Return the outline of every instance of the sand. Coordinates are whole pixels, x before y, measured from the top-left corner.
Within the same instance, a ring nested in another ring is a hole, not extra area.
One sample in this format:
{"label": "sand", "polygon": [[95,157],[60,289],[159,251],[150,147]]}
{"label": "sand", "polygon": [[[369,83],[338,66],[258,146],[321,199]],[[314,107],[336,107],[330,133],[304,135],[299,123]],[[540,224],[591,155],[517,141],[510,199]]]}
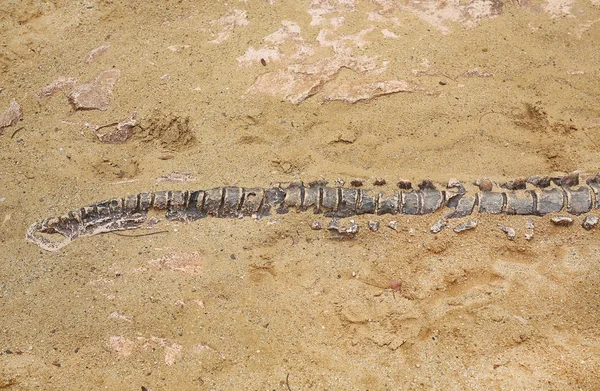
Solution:
{"label": "sand", "polygon": [[[363,216],[356,219],[362,230],[353,239],[339,240],[310,227],[315,219],[326,225],[328,219],[305,212],[261,219],[205,219],[190,224],[160,221],[153,230],[131,231],[124,234],[156,233],[148,236],[100,235],[78,239],[58,252],[46,252],[23,239],[29,224],[103,199],[162,189],[201,189],[229,185],[266,187],[275,182],[320,180],[385,178],[391,186],[400,179],[468,182],[484,177],[500,182],[527,175],[600,170],[600,3],[596,0],[428,2],[383,0],[247,1],[211,2],[79,1],[5,1],[0,6],[0,114],[16,101],[23,113],[0,134],[0,390],[125,390],[600,390],[600,255],[597,230],[581,230],[581,216],[572,227],[554,227],[549,217],[479,216],[476,229],[457,234],[448,228],[434,236],[427,230],[442,216]],[[515,241],[508,240],[498,223],[515,229]],[[369,218],[382,222],[378,233],[366,229]],[[529,219],[535,226],[533,239],[525,240]],[[396,231],[386,227],[394,219]]]}

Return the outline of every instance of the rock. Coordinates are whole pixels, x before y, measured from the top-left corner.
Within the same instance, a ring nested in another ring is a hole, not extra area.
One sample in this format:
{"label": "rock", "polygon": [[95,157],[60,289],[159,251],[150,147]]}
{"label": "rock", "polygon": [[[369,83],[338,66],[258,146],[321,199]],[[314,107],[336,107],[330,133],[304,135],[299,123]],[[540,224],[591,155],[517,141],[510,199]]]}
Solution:
{"label": "rock", "polygon": [[596,216],[586,216],[582,224],[582,227],[588,231],[595,227],[599,222],[599,218]]}
{"label": "rock", "polygon": [[476,228],[478,224],[478,220],[471,220],[460,224],[454,228],[454,232],[458,233],[462,232]]}
{"label": "rock", "polygon": [[510,227],[500,224],[498,224],[498,226],[502,231],[506,233],[508,239],[510,240],[514,240],[516,236],[516,233],[514,229]]}
{"label": "rock", "polygon": [[0,116],[0,136],[3,132],[3,128],[11,126],[15,124],[22,118],[23,114],[20,105],[13,100],[9,106]]}
{"label": "rock", "polygon": [[49,97],[54,95],[57,92],[64,92],[72,88],[76,83],[76,78],[68,78],[61,76],[50,84],[42,88],[36,95],[39,98]]}
{"label": "rock", "polygon": [[373,232],[374,232],[378,231],[380,227],[380,223],[376,221],[369,221],[368,224],[368,228]]}
{"label": "rock", "polygon": [[322,228],[322,226],[320,222],[318,221],[313,221],[311,225],[311,229],[314,230],[321,230]]}
{"label": "rock", "polygon": [[97,136],[101,142],[111,144],[119,144],[123,143],[128,140],[133,136],[135,127],[137,124],[136,118],[136,113],[132,113],[128,119],[118,123],[116,129],[110,132],[99,134],[97,132]]}
{"label": "rock", "polygon": [[534,229],[535,227],[532,220],[528,219],[526,225],[528,232],[526,232],[524,236],[527,241],[533,239],[534,233]]}
{"label": "rock", "polygon": [[386,225],[390,228],[396,231],[397,231],[397,221],[391,221]]}
{"label": "rock", "polygon": [[564,216],[561,216],[557,217],[553,217],[551,220],[554,225],[559,226],[570,226],[574,223],[574,219],[570,217]]}
{"label": "rock", "polygon": [[364,183],[365,182],[361,179],[356,178],[356,179],[351,180],[350,184],[354,187],[362,187]]}
{"label": "rock", "polygon": [[430,228],[430,232],[434,234],[441,232],[447,225],[446,221],[444,219],[440,219]]}
{"label": "rock", "polygon": [[91,83],[79,85],[75,87],[69,96],[69,102],[73,105],[75,109],[91,110],[95,109],[100,110],[108,110],[110,102],[110,97],[112,94],[112,89],[120,76],[120,71],[116,69],[101,72]]}
{"label": "rock", "polygon": [[329,223],[327,227],[328,230],[331,231],[339,233],[340,229],[339,224],[339,219],[337,218],[333,218]]}

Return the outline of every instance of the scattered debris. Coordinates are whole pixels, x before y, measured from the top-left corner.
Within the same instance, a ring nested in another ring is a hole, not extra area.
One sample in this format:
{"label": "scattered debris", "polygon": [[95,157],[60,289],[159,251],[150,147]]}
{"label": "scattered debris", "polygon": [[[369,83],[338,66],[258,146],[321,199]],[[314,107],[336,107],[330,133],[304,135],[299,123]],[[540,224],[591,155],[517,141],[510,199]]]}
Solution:
{"label": "scattered debris", "polygon": [[148,264],[160,270],[177,271],[193,275],[200,274],[202,270],[203,263],[203,259],[201,254],[197,252],[171,252],[165,256],[148,261]]}
{"label": "scattered debris", "polygon": [[66,93],[66,90],[71,90],[77,81],[75,78],[61,76],[51,83],[41,89],[36,95],[39,98],[49,97],[60,91],[61,92]]}
{"label": "scattered debris", "polygon": [[96,58],[97,57],[107,52],[110,47],[110,45],[109,44],[105,44],[92,50],[86,55],[85,60],[84,59],[85,64],[91,64]]}
{"label": "scattered debris", "polygon": [[460,77],[480,77],[484,78],[493,77],[494,75],[495,74],[480,71],[479,68],[474,68],[468,70],[457,76],[457,78]]}
{"label": "scattered debris", "polygon": [[378,231],[380,227],[380,223],[372,220],[368,222],[368,226],[369,230],[373,232],[377,232]]}
{"label": "scattered debris", "polygon": [[19,104],[14,100],[13,100],[9,106],[0,116],[0,135],[3,134],[3,128],[11,126],[17,123],[23,116],[22,110]]}
{"label": "scattered debris", "polygon": [[447,224],[446,220],[442,219],[440,219],[430,228],[430,232],[434,234],[436,234],[442,231],[447,225]]}
{"label": "scattered debris", "polygon": [[161,182],[174,182],[178,183],[193,182],[197,181],[190,171],[174,171],[168,174],[158,177],[156,181],[157,184]]}
{"label": "scattered debris", "polygon": [[341,178],[337,178],[334,182],[336,186],[337,186],[341,187],[345,185],[345,181]]}
{"label": "scattered debris", "polygon": [[498,224],[498,226],[502,231],[506,233],[508,239],[510,240],[514,240],[516,236],[516,233],[514,229],[510,227],[500,224]]}
{"label": "scattered debris", "polygon": [[339,236],[343,238],[353,238],[359,231],[359,226],[354,220],[350,220],[350,226],[347,228],[340,227],[339,220],[338,218],[333,218],[328,225],[327,229],[331,233]]}
{"label": "scattered debris", "polygon": [[478,220],[471,220],[466,222],[465,222],[458,225],[454,228],[454,232],[458,233],[476,228],[478,224]]}
{"label": "scattered debris", "polygon": [[112,89],[120,76],[120,71],[117,69],[112,69],[100,73],[91,83],[80,85],[75,87],[69,96],[69,100],[76,110],[80,109],[87,110],[91,110],[95,109],[100,110],[108,110],[110,102],[110,97],[112,94]]}
{"label": "scattered debris", "polygon": [[574,219],[570,217],[564,216],[559,216],[557,217],[553,217],[551,220],[554,225],[559,226],[570,226],[574,223]]}
{"label": "scattered debris", "polygon": [[582,224],[582,227],[588,231],[594,228],[599,222],[599,218],[596,216],[586,216]]}

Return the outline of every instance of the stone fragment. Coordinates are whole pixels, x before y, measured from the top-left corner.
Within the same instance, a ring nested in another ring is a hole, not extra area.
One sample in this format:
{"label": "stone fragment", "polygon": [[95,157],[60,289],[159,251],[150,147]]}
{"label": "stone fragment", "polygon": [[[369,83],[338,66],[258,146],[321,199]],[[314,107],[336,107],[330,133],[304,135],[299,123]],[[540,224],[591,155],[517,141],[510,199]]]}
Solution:
{"label": "stone fragment", "polygon": [[338,232],[338,234],[340,230],[339,223],[339,219],[337,218],[333,218],[329,223],[327,227],[327,228],[329,231]]}
{"label": "stone fragment", "polygon": [[556,217],[553,217],[551,220],[554,225],[559,226],[570,226],[574,223],[574,219],[570,217],[566,216],[560,216]]}
{"label": "stone fragment", "polygon": [[0,136],[3,132],[3,128],[11,126],[15,124],[22,118],[23,114],[20,105],[13,100],[9,106],[0,116]]}
{"label": "stone fragment", "polygon": [[324,101],[341,101],[349,103],[354,103],[362,101],[368,102],[380,96],[388,95],[401,92],[409,92],[424,91],[422,87],[409,83],[403,80],[384,80],[386,81],[366,82],[358,84],[355,82],[341,84],[332,88],[331,91],[325,94]]}
{"label": "stone fragment", "polygon": [[383,186],[388,182],[385,179],[381,178],[376,178],[373,183],[374,186]]}
{"label": "stone fragment", "polygon": [[469,221],[462,223],[458,225],[454,228],[454,232],[458,233],[476,228],[478,224],[478,220],[469,220]]}
{"label": "stone fragment", "polygon": [[321,230],[322,228],[322,226],[320,222],[318,221],[313,221],[311,225],[311,229],[314,230]]}
{"label": "stone fragment", "polygon": [[599,222],[599,218],[596,216],[586,216],[582,224],[582,227],[588,231],[592,229],[596,226],[597,226]]}
{"label": "stone fragment", "polygon": [[76,78],[68,78],[61,76],[48,85],[42,88],[36,95],[39,98],[49,97],[60,91],[61,92],[65,92],[73,87],[76,83]]}
{"label": "stone fragment", "polygon": [[110,47],[109,43],[101,46],[91,50],[86,56],[84,60],[85,64],[91,64],[96,58],[97,57],[107,52]]}
{"label": "stone fragment", "polygon": [[128,119],[118,123],[116,129],[107,133],[97,134],[97,136],[101,142],[109,144],[121,144],[128,140],[133,136],[135,127],[137,124],[136,118],[136,113],[132,113]]}
{"label": "stone fragment", "polygon": [[374,232],[378,231],[380,227],[380,223],[372,220],[368,222],[368,228],[373,232]]}
{"label": "stone fragment", "polygon": [[532,220],[528,219],[526,225],[527,231],[524,235],[525,239],[528,241],[532,240],[534,235],[534,229],[535,227]]}
{"label": "stone fragment", "polygon": [[443,219],[441,219],[431,226],[430,231],[431,233],[435,234],[441,232],[447,225],[446,221]]}
{"label": "stone fragment", "polygon": [[498,224],[498,227],[506,234],[508,239],[510,240],[514,240],[516,236],[516,233],[514,229],[510,227],[500,224]]}
{"label": "stone fragment", "polygon": [[353,235],[359,232],[359,227],[357,223],[353,220],[350,220],[350,226],[344,231],[346,234],[350,234]]}
{"label": "stone fragment", "polygon": [[395,220],[391,221],[386,225],[390,228],[396,231],[397,231],[397,221],[393,221]]}
{"label": "stone fragment", "polygon": [[361,179],[356,178],[352,180],[351,179],[350,185],[354,187],[362,187],[364,185],[364,181]]}
{"label": "stone fragment", "polygon": [[112,69],[100,73],[91,83],[79,85],[75,87],[69,96],[69,101],[75,109],[90,110],[96,109],[99,110],[108,110],[110,102],[110,97],[112,94],[112,89],[120,76],[120,71],[116,69]]}

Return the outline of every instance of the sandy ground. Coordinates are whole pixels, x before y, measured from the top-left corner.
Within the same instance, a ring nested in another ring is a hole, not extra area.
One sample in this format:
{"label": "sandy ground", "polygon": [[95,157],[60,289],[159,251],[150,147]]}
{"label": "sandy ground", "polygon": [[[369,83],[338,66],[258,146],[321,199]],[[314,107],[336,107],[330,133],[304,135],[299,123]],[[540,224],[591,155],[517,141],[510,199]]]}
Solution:
{"label": "sandy ground", "polygon": [[[427,230],[440,216],[376,217],[384,225],[397,219],[397,231],[385,227],[375,234],[364,228],[371,215],[356,219],[363,229],[355,239],[339,241],[309,227],[313,220],[327,221],[304,212],[257,220],[206,219],[190,224],[159,222],[153,236],[127,237],[109,234],[79,239],[57,253],[45,252],[23,239],[30,223],[103,199],[159,189],[203,189],[223,185],[264,186],[279,181],[381,177],[393,185],[399,178],[470,181],[484,176],[500,181],[527,175],[600,170],[600,4],[598,0],[498,1],[327,0],[303,1],[180,1],[150,5],[144,1],[7,1],[0,3],[0,113],[16,101],[23,114],[0,134],[0,390],[91,390],[600,390],[600,254],[597,231],[552,226],[548,217],[534,219],[535,237],[525,241],[527,217],[481,215],[477,229],[459,235],[448,229],[434,236]],[[517,238],[511,242],[496,226],[500,223],[516,228]],[[402,283],[399,290],[386,289],[394,279]]]}

